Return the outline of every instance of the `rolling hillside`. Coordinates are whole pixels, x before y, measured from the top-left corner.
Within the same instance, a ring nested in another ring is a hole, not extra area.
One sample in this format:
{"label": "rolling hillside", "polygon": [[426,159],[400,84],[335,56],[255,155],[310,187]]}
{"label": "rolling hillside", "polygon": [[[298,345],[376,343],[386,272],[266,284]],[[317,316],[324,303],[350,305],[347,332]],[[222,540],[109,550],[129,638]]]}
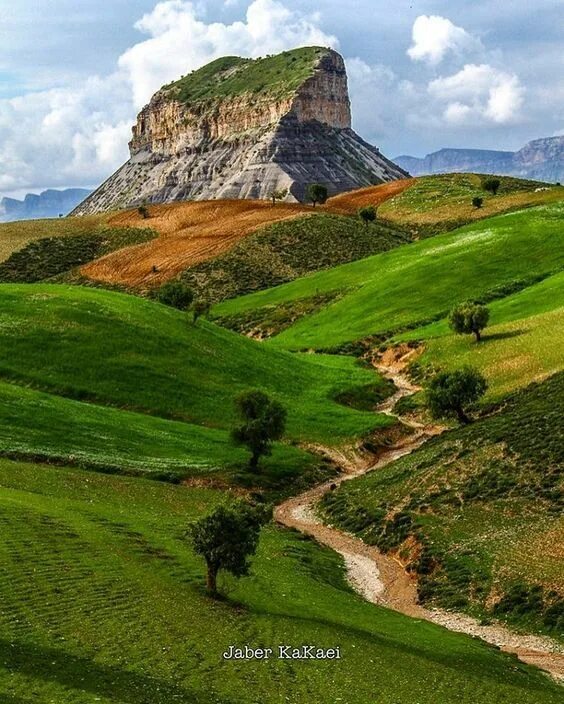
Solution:
{"label": "rolling hillside", "polygon": [[213,310],[214,317],[226,319],[229,324],[247,329],[277,307],[286,306],[291,309],[316,296],[324,295],[336,299],[297,320],[269,342],[276,347],[291,349],[327,349],[369,336],[387,337],[396,332],[445,316],[455,302],[473,298],[491,299],[533,283],[535,278],[557,271],[564,266],[561,219],[564,213],[564,203],[557,203],[492,218],[447,233],[323,272],[319,272],[284,285],[219,304]]}
{"label": "rolling hillside", "polygon": [[46,238],[61,237],[92,233],[104,226],[107,220],[107,215],[93,215],[78,219],[74,218],[62,218],[42,220],[20,221],[9,223],[0,223],[0,263],[8,258],[11,254],[24,248],[32,242]]}
{"label": "rolling hillside", "polygon": [[122,212],[110,218],[111,225],[122,227],[141,227],[149,225],[160,233],[159,238],[145,245],[127,249],[104,257],[82,268],[81,272],[84,276],[101,282],[139,288],[153,287],[177,275],[189,266],[219,255],[228,250],[240,240],[265,224],[296,216],[309,210],[305,205],[280,203],[275,209],[266,201],[205,201],[197,203],[191,202],[150,206],[150,219],[143,219],[136,210]]}
{"label": "rolling hillside", "polygon": [[[209,600],[204,591],[201,560],[194,555],[184,534],[189,523],[226,499],[224,493],[208,489],[179,487],[159,483],[0,460],[0,510],[3,538],[2,542],[0,670],[0,695],[4,704],[56,703],[89,704],[170,704],[175,701],[197,704],[247,704],[282,700],[275,691],[294,704],[341,701],[351,704],[365,704],[376,696],[384,704],[406,701],[448,704],[555,704],[561,700],[561,689],[544,675],[477,640],[370,605],[352,593],[343,578],[343,567],[336,555],[295,533],[270,527],[263,534],[251,576],[238,580],[223,580],[228,596],[222,601]],[[342,660],[308,662],[276,660],[222,661],[222,653],[231,645],[248,643],[277,648],[278,644],[315,643],[322,647],[341,647]]]}
{"label": "rolling hillside", "polygon": [[279,399],[289,409],[288,434],[293,439],[338,443],[390,422],[367,411],[357,411],[333,400],[339,393],[352,388],[362,388],[373,395],[374,404],[388,393],[389,387],[376,373],[356,365],[353,359],[333,356],[296,356],[283,351],[273,350],[201,320],[195,326],[187,315],[163,305],[131,296],[70,286],[38,285],[1,285],[0,289],[1,315],[5,345],[0,348],[0,374],[3,379],[59,395],[215,428],[229,429],[235,420],[234,397],[248,388],[261,388]]}
{"label": "rolling hillside", "polygon": [[443,320],[398,336],[397,341],[416,340],[422,342],[423,354],[417,359],[416,366],[418,373],[423,375],[436,368],[446,369],[469,364],[479,368],[489,381],[488,398],[498,398],[522,386],[544,378],[562,369],[564,365],[564,337],[564,271],[518,292],[489,304],[490,321],[484,333],[483,344],[474,344],[470,337],[455,335],[449,328],[447,321]]}
{"label": "rolling hillside", "polygon": [[419,597],[424,603],[458,609],[464,608],[477,615],[504,618],[523,628],[543,630],[561,638],[564,621],[564,574],[563,565],[564,524],[561,512],[564,486],[562,480],[564,437],[560,410],[564,401],[564,373],[560,373],[539,384],[534,384],[504,400],[496,411],[467,427],[453,430],[427,443],[423,448],[379,471],[347,483],[325,497],[323,507],[330,521],[345,529],[357,532],[364,540],[398,556],[407,567],[419,575]]}

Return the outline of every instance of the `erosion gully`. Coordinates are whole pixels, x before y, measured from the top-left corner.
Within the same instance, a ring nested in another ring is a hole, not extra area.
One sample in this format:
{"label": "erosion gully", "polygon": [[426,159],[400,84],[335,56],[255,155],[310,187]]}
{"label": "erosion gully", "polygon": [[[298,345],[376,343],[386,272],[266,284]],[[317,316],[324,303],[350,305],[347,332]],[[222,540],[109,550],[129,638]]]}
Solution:
{"label": "erosion gully", "polygon": [[499,624],[481,625],[476,619],[460,613],[424,607],[418,603],[416,576],[408,574],[399,559],[383,553],[351,534],[324,523],[316,511],[317,504],[326,493],[333,490],[341,483],[382,468],[417,449],[430,438],[442,432],[444,427],[422,424],[394,415],[393,410],[397,401],[416,392],[419,388],[410,382],[404,371],[410,351],[397,357],[389,356],[374,364],[376,369],[395,384],[397,391],[377,408],[379,412],[397,417],[412,430],[395,445],[384,450],[375,459],[356,449],[341,451],[325,447],[313,448],[334,460],[342,470],[339,476],[316,486],[285,501],[276,507],[274,515],[276,521],[284,526],[296,529],[338,552],[343,557],[349,582],[356,592],[370,602],[393,609],[411,617],[428,620],[453,631],[465,633],[483,640],[517,656],[522,661],[545,670],[556,679],[564,683],[564,648],[550,638],[516,633]]}

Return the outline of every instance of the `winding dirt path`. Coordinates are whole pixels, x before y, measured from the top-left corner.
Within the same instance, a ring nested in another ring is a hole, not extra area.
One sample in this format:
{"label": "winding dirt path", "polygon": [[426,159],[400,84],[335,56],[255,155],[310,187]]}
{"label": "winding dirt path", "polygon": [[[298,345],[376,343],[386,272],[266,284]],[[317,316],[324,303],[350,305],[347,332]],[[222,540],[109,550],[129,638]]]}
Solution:
{"label": "winding dirt path", "polygon": [[[316,512],[316,505],[323,496],[345,481],[382,468],[417,449],[431,437],[442,432],[443,428],[436,426],[428,426],[401,418],[402,422],[413,431],[392,447],[383,450],[375,461],[357,448],[342,450],[318,447],[314,448],[335,460],[343,472],[336,478],[318,485],[284,502],[275,508],[274,516],[277,522],[305,533],[342,555],[347,569],[348,580],[356,591],[368,601],[393,609],[409,616],[434,622],[451,630],[475,636],[508,652],[514,653],[523,661],[547,671],[556,679],[564,682],[564,648],[550,638],[538,636],[517,634],[500,625],[482,625],[475,619],[460,613],[425,608],[418,603],[416,578],[408,574],[398,560],[365,543],[359,538],[323,522]],[[378,411],[392,416],[395,402],[419,390],[407,378],[403,372],[407,355],[399,359],[386,359],[374,365],[383,375],[393,380],[397,389],[396,393],[378,407]]]}

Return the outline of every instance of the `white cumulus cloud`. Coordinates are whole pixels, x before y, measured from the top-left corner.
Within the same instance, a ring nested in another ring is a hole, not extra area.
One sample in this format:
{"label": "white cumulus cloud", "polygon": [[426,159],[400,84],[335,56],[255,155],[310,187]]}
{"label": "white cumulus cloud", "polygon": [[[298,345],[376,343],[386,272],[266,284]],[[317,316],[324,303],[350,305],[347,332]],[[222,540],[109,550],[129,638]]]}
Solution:
{"label": "white cumulus cloud", "polygon": [[443,115],[446,122],[452,124],[462,124],[488,122],[499,124],[506,124],[518,121],[521,117],[521,109],[524,98],[524,89],[516,75],[485,64],[466,64],[463,69],[453,75],[436,79],[429,83],[428,93],[444,106]]}
{"label": "white cumulus cloud", "polygon": [[422,61],[434,66],[440,63],[448,53],[462,54],[467,51],[474,51],[482,48],[480,40],[474,37],[461,27],[455,25],[449,19],[435,15],[420,15],[415,20],[412,29],[412,45],[407,51],[410,58],[415,61]]}
{"label": "white cumulus cloud", "polygon": [[136,112],[160,86],[220,56],[233,54],[254,57],[307,45],[338,46],[337,38],[322,32],[320,15],[295,12],[277,0],[252,0],[244,20],[230,23],[206,22],[200,18],[201,4],[176,0],[159,3],[136,23],[136,28],[147,37],[123,53],[111,75],[90,77],[79,86],[40,91],[9,99],[0,100],[0,193],[20,193],[45,187],[95,185],[111,174],[128,156],[127,146]]}
{"label": "white cumulus cloud", "polygon": [[153,11],[143,16],[134,26],[149,37],[128,50],[119,58],[119,66],[128,77],[132,85],[135,104],[140,108],[160,86],[209,62],[224,55],[236,55],[256,58],[271,53],[277,53],[296,46],[315,45],[338,47],[338,39],[321,31],[319,26],[320,18],[317,14],[305,15],[291,10],[276,0],[254,0],[247,9],[245,21],[236,21],[230,24],[215,22],[208,24],[199,18],[198,9],[193,3],[180,0],[170,0],[158,4]]}

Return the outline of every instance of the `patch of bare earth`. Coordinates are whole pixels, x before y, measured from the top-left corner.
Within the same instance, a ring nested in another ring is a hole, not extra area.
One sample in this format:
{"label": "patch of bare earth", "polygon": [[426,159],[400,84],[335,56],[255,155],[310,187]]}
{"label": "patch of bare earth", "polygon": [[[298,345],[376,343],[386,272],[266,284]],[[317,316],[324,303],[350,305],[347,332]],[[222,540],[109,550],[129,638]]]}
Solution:
{"label": "patch of bare earth", "polygon": [[329,199],[325,207],[328,211],[344,214],[355,214],[359,208],[367,206],[377,206],[401,193],[415,183],[415,179],[408,178],[368,187],[340,194]]}
{"label": "patch of bare earth", "polygon": [[81,275],[94,280],[133,288],[146,289],[153,288],[174,277],[191,265],[213,258],[227,251],[243,238],[265,225],[312,212],[312,208],[298,204],[280,203],[274,207],[266,201],[242,200],[179,202],[169,204],[149,206],[150,217],[145,219],[135,210],[123,211],[111,217],[108,224],[120,227],[151,227],[159,233],[159,237],[147,243],[126,248],[109,254],[81,268]]}

